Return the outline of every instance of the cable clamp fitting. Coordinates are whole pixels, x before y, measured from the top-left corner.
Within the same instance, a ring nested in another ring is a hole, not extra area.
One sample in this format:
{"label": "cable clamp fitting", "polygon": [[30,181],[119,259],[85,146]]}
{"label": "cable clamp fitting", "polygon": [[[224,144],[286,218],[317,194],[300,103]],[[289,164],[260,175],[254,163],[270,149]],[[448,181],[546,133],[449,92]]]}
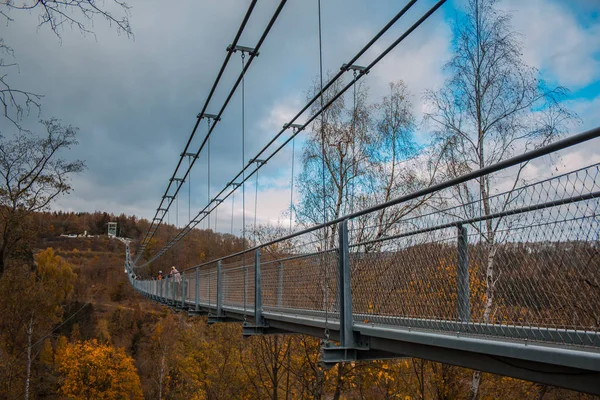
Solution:
{"label": "cable clamp fitting", "polygon": [[355,65],[351,65],[344,63],[340,68],[340,70],[344,71],[348,71],[351,70],[359,72],[361,74],[368,74],[369,72],[370,71],[366,69],[366,67]]}
{"label": "cable clamp fitting", "polygon": [[243,54],[247,53],[252,56],[258,57],[260,53],[253,48],[237,45],[233,47],[231,44],[227,46],[227,51],[230,52],[235,53],[239,51]]}
{"label": "cable clamp fitting", "polygon": [[254,158],[249,161],[249,164],[256,163],[260,166],[264,164],[266,164],[266,160],[255,158]]}
{"label": "cable clamp fitting", "polygon": [[294,132],[298,132],[304,129],[304,125],[298,124],[294,124],[286,123],[283,125],[283,129],[287,129],[291,127],[294,131]]}
{"label": "cable clamp fitting", "polygon": [[215,114],[201,113],[200,113],[196,115],[198,119],[211,119],[215,121],[219,121],[222,119],[218,117],[219,116]]}

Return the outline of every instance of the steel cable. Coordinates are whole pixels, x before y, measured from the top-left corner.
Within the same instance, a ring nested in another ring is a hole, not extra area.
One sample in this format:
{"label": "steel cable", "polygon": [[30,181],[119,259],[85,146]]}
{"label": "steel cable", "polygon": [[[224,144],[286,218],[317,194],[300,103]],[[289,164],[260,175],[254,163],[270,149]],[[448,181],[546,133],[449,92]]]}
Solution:
{"label": "steel cable", "polygon": [[[322,112],[332,104],[360,79],[365,75],[384,57],[400,43],[442,5],[447,1],[445,0],[440,0],[377,57],[369,65],[359,72],[355,78],[345,86],[328,101],[299,128],[295,133],[272,152],[263,162],[247,175],[245,174],[246,170],[252,163],[247,164],[234,178],[234,180],[243,175],[243,183],[248,179],[261,167],[273,157],[294,138],[299,133],[323,113]],[[365,46],[351,59],[350,63],[353,62],[366,52],[371,45],[396,21],[417,1],[411,1]],[[289,123],[285,124],[284,128],[257,154],[256,158],[263,154],[276,139],[315,101],[319,98],[320,93],[314,97],[309,102]],[[177,237],[166,245],[160,252],[143,265],[138,266],[138,268],[146,265],[161,256],[164,252],[170,248],[183,236],[205,217],[198,221],[194,220],[190,226],[183,229]],[[339,73],[322,88],[324,92],[350,67],[342,67],[343,71]],[[198,213],[198,216],[208,214],[215,208],[209,204]],[[235,191],[235,187],[223,197],[228,198]],[[217,195],[219,196],[226,192],[227,186]]]}

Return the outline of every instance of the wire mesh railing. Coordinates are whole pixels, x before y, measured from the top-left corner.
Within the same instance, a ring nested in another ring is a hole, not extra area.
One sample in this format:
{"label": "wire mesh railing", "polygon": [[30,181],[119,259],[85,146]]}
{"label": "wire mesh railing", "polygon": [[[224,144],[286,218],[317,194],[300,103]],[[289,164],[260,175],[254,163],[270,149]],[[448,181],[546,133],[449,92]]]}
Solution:
{"label": "wire mesh railing", "polygon": [[[536,158],[598,136],[598,129],[543,148],[392,201],[184,271],[183,289],[167,284],[153,285],[149,295],[167,302],[183,294],[181,306],[206,307],[217,314],[234,309],[257,318],[262,313],[342,321],[342,312],[350,310],[352,323],[391,328],[414,328],[432,331],[518,340],[524,339],[566,345],[600,347],[600,220],[598,215],[600,191],[600,164],[594,164],[565,173],[522,181],[519,174],[510,176],[510,169]],[[420,203],[392,224],[381,224],[381,214],[399,209],[403,202],[416,200]],[[345,267],[350,273],[350,290],[340,290],[345,283],[341,277]],[[149,294],[142,281],[134,281],[135,288]],[[347,225],[347,237],[340,234]],[[481,190],[483,181],[487,191]]]}

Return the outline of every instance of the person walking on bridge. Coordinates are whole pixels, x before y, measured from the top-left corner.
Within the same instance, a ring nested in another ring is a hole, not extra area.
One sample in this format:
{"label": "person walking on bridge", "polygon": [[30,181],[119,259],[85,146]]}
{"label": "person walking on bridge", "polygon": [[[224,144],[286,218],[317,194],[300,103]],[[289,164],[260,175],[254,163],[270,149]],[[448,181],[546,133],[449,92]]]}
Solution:
{"label": "person walking on bridge", "polygon": [[170,274],[174,282],[176,289],[175,289],[179,296],[181,294],[180,290],[181,284],[181,275],[179,271],[177,270],[175,266],[172,266],[172,268]]}

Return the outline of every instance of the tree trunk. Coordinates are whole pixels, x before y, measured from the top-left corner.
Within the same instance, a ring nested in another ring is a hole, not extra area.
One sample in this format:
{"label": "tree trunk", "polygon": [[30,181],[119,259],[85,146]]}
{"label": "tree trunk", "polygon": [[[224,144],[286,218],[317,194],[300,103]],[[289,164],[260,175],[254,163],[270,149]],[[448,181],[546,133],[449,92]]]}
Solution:
{"label": "tree trunk", "polygon": [[0,247],[0,277],[2,276],[5,269],[5,264],[7,257],[8,251],[7,253],[7,248],[6,239],[4,239],[1,246]]}
{"label": "tree trunk", "polygon": [[290,387],[290,379],[291,359],[291,338],[288,338],[287,353],[286,358],[287,356],[287,361],[286,382],[286,395],[285,399],[287,400],[289,399]]}
{"label": "tree trunk", "polygon": [[164,376],[165,366],[165,350],[163,349],[160,366],[159,373],[159,400],[162,400],[162,392]]}
{"label": "tree trunk", "polygon": [[31,367],[32,362],[31,353],[32,342],[33,324],[33,315],[30,319],[29,325],[26,330],[27,338],[27,358],[26,371],[25,388],[24,399],[27,400],[29,399],[29,389],[30,385]]}
{"label": "tree trunk", "polygon": [[478,398],[480,384],[481,378],[481,371],[474,371],[472,381],[469,397],[472,400],[474,400]]}
{"label": "tree trunk", "polygon": [[[273,336],[273,347],[271,353],[272,359],[272,363],[271,374],[273,386],[272,397],[271,395],[272,400],[278,400],[278,389],[280,376],[279,375],[279,365],[280,345],[278,336]],[[268,347],[268,342],[266,342],[266,343]]]}
{"label": "tree trunk", "polygon": [[[483,316],[484,323],[487,324],[490,322],[490,317],[493,305],[495,284],[494,273],[494,265],[497,248],[495,241],[495,231],[492,224],[492,221],[488,219],[486,222],[486,236],[488,251],[485,279],[486,286],[485,295],[485,302]],[[485,216],[490,215],[491,211],[488,187],[488,183],[486,179],[482,177],[480,183],[480,192]],[[481,375],[481,371],[474,371],[470,393],[470,400],[476,400],[478,397],[478,393],[480,385]]]}
{"label": "tree trunk", "polygon": [[345,364],[344,362],[340,362],[339,364],[338,362],[338,374],[337,378],[335,391],[333,396],[333,400],[339,400],[343,389],[343,377]]}

